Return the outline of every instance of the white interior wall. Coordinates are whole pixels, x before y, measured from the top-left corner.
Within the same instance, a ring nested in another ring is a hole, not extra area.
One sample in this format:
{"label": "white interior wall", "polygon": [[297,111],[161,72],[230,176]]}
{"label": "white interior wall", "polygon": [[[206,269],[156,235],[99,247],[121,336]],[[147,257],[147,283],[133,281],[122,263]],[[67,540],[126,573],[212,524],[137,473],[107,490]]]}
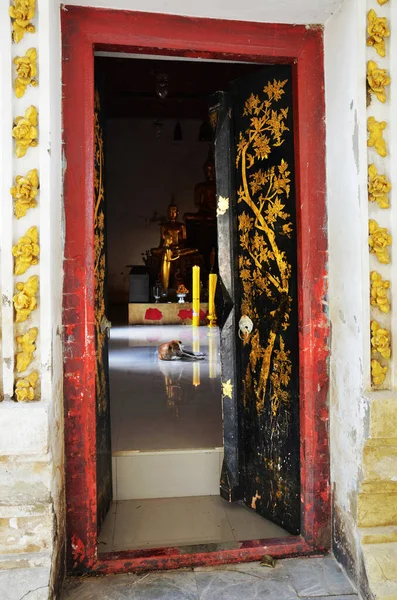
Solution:
{"label": "white interior wall", "polygon": [[208,154],[210,143],[197,141],[202,119],[178,119],[182,130],[183,140],[177,141],[172,140],[177,119],[162,119],[163,127],[161,134],[157,138],[153,119],[114,118],[106,121],[105,168],[105,186],[107,210],[108,289],[110,302],[128,302],[129,270],[126,265],[143,265],[142,253],[160,245],[160,221],[150,221],[154,214],[167,218],[167,209],[174,193],[179,212],[178,220],[182,221],[184,212],[196,212],[197,208],[194,204],[194,186],[204,180],[203,166]]}
{"label": "white interior wall", "polygon": [[369,296],[368,221],[366,140],[366,66],[365,46],[366,16],[361,0],[345,0],[340,10],[325,25],[325,79],[327,142],[327,201],[329,257],[329,315],[331,326],[330,387],[330,431],[331,477],[333,497],[333,531],[335,552],[358,581],[362,581],[361,553],[357,528],[357,496],[361,478],[362,449],[367,432],[368,402],[363,394],[370,384]]}

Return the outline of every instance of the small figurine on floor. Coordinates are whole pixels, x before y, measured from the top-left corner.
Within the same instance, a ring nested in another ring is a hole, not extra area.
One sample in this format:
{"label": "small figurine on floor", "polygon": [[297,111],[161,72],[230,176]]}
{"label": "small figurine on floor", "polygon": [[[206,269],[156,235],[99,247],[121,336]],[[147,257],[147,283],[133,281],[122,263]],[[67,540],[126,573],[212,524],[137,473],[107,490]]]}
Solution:
{"label": "small figurine on floor", "polygon": [[161,344],[158,349],[158,358],[165,361],[180,360],[201,360],[205,358],[205,354],[198,352],[193,352],[184,350],[184,346],[181,341],[173,340],[173,341]]}

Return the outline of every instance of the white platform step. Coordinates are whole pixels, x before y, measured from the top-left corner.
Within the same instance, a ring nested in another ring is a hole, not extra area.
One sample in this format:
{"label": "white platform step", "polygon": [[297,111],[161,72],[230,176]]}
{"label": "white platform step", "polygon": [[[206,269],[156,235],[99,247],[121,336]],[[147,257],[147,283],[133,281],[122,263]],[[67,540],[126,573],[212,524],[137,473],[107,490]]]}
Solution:
{"label": "white platform step", "polygon": [[156,452],[122,451],[114,452],[112,460],[113,476],[113,500],[120,500],[159,498],[214,495],[219,495],[219,483],[223,458],[223,448],[207,449],[155,451]]}

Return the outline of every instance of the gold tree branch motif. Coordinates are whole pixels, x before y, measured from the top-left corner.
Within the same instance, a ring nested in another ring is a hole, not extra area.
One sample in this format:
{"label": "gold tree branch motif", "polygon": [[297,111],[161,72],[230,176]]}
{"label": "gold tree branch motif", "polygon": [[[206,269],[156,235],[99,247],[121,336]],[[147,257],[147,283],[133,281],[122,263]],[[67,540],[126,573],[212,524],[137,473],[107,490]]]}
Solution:
{"label": "gold tree branch motif", "polygon": [[106,401],[106,380],[105,371],[103,367],[103,349],[106,333],[101,326],[105,316],[105,269],[106,265],[105,250],[105,225],[104,202],[104,180],[103,176],[104,158],[104,146],[102,130],[100,122],[100,98],[98,90],[95,90],[94,103],[94,122],[95,152],[94,161],[95,165],[94,176],[94,191],[95,195],[94,214],[94,249],[95,257],[94,268],[95,290],[96,303],[95,308],[95,318],[96,340],[97,344],[96,351],[97,355],[96,386],[99,404],[99,410],[103,411]]}
{"label": "gold tree branch motif", "polygon": [[289,108],[275,107],[285,93],[284,88],[288,80],[273,80],[264,87],[262,96],[252,94],[245,102],[243,116],[249,117],[249,126],[244,132],[240,132],[237,146],[236,167],[240,170],[242,183],[238,191],[238,203],[245,205],[238,218],[239,241],[240,245],[239,272],[243,293],[240,312],[258,322],[260,317],[254,301],[264,295],[278,306],[270,313],[272,324],[266,340],[261,340],[258,331],[244,340],[244,344],[251,344],[250,357],[245,376],[245,395],[253,384],[256,396],[256,407],[258,414],[263,410],[269,379],[271,384],[271,410],[273,417],[277,414],[280,403],[289,403],[288,387],[292,368],[290,353],[286,348],[281,332],[288,328],[292,300],[290,293],[291,266],[285,252],[279,248],[278,236],[292,237],[293,227],[290,214],[285,209],[290,193],[290,172],[288,163],[282,158],[278,165],[267,168],[258,168],[258,164],[269,157],[273,149],[282,146],[285,140],[285,133],[289,131],[287,124]]}

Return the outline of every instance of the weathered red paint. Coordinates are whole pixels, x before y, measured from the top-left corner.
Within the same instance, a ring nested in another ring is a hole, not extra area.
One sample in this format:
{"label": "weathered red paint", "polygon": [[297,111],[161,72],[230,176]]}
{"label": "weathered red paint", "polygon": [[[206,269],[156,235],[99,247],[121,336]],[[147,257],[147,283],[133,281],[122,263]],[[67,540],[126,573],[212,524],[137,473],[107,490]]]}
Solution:
{"label": "weathered red paint", "polygon": [[[330,517],[327,395],[328,391],[327,346],[329,327],[324,305],[326,294],[326,263],[327,253],[325,194],[325,145],[322,32],[320,28],[187,18],[175,16],[73,7],[67,7],[62,13],[63,44],[64,142],[66,165],[64,194],[66,220],[64,306],[64,374],[67,512],[68,518],[68,563],[71,570],[103,573],[153,569],[256,560],[265,552],[280,557],[325,551],[330,545]],[[177,549],[155,550],[148,554],[97,554],[95,402],[94,287],[93,262],[93,116],[94,64],[93,53],[95,49],[163,55],[294,64],[298,237],[301,411],[302,538],[245,542],[236,549],[182,555]]]}

